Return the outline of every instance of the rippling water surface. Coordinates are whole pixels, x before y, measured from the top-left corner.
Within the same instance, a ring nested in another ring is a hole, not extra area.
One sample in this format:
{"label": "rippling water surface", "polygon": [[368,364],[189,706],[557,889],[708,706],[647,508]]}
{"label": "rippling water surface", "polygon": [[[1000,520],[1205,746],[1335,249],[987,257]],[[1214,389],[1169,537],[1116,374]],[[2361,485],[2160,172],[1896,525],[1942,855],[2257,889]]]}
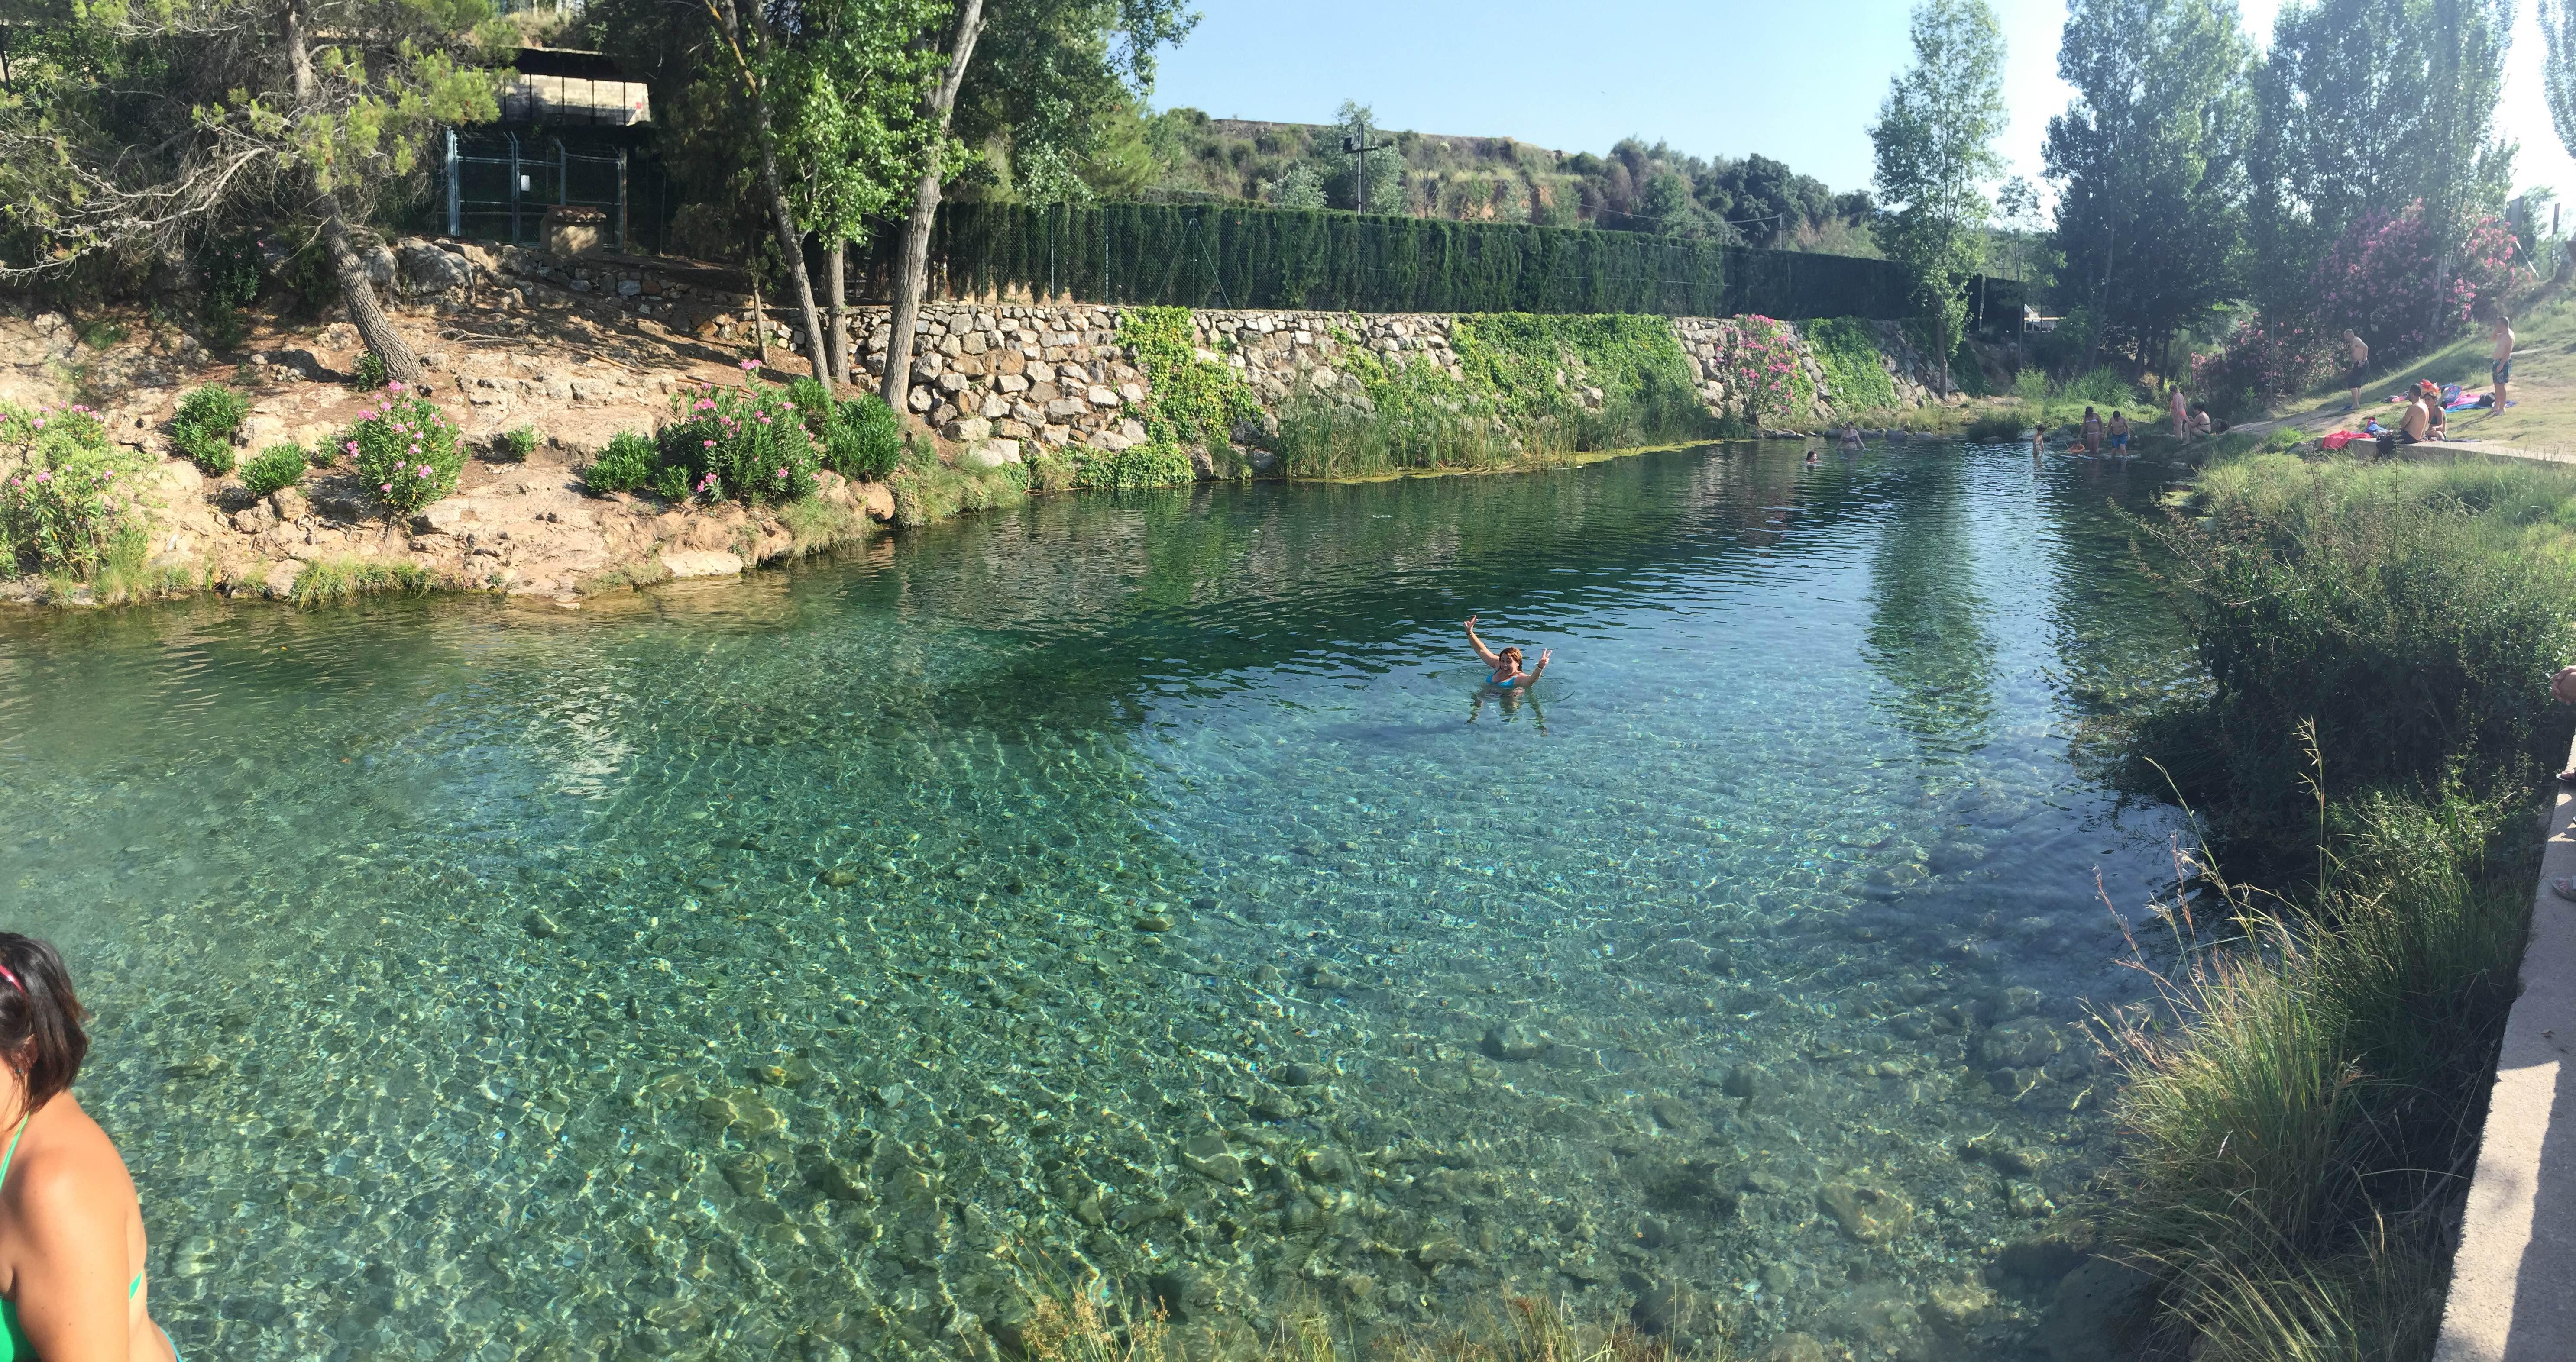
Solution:
{"label": "rippling water surface", "polygon": [[[1456,1319],[1511,1290],[1564,1296],[1585,1314],[1761,1342],[1793,1329],[1865,1357],[2013,1357],[2036,1306],[1983,1271],[2101,1168],[2107,1076],[2075,1023],[2126,992],[2112,902],[2133,909],[2168,869],[2164,814],[2126,812],[2069,765],[2067,676],[2169,658],[2173,629],[2138,587],[2109,500],[2142,506],[2167,470],[2070,463],[2034,473],[2025,452],[1912,445],[1806,468],[1789,447],[1680,450],[1540,475],[1048,500],[759,581],[557,608],[446,600],[310,613],[224,605],[0,620],[0,922],[58,940],[99,1016],[79,1095],[121,1142],[146,1201],[155,1309],[191,1357],[284,1358],[983,1356],[1026,1315],[1031,1290],[1098,1271],[1210,1336],[1304,1298],[1356,1333]],[[1476,609],[1494,643],[1557,649],[1547,680],[1517,703],[1483,691],[1457,622]]]}

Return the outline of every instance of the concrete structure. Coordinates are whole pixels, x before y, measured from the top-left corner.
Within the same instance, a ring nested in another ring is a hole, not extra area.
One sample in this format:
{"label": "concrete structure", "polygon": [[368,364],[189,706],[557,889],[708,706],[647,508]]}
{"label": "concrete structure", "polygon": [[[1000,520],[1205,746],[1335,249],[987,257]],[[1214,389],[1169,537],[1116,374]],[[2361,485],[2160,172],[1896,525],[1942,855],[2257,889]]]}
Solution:
{"label": "concrete structure", "polygon": [[2576,793],[2562,786],[2556,794],[2520,979],[2522,991],[2508,1019],[2435,1362],[2565,1362],[2576,1357],[2576,1062],[2576,912],[2576,905],[2549,892],[2548,880],[2576,872]]}

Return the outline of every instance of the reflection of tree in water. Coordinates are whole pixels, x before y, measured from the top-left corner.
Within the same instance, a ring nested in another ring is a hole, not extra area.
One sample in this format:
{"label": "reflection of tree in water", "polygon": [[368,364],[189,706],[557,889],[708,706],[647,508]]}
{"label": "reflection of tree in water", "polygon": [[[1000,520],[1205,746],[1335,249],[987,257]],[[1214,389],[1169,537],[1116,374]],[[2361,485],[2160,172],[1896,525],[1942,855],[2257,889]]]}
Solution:
{"label": "reflection of tree in water", "polygon": [[1871,564],[1872,617],[1866,633],[1865,657],[1897,690],[1886,706],[1898,727],[1916,737],[1925,758],[1952,759],[1977,749],[1989,738],[1995,710],[1995,644],[1981,623],[1989,608],[1974,586],[1971,529],[1965,514],[1965,466],[1953,458],[1925,459],[1891,486],[1892,503]]}

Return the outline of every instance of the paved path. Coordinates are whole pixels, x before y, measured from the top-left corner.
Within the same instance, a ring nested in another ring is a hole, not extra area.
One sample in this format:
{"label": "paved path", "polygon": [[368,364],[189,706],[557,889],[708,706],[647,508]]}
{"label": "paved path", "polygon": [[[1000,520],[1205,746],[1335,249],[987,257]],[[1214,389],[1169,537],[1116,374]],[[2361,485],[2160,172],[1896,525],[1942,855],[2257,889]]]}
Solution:
{"label": "paved path", "polygon": [[2576,1357],[2576,904],[2557,898],[2547,887],[2549,879],[2576,873],[2576,795],[2564,786],[2557,792],[2520,979],[2523,989],[2512,1010],[2501,1051],[2435,1362],[2568,1362]]}

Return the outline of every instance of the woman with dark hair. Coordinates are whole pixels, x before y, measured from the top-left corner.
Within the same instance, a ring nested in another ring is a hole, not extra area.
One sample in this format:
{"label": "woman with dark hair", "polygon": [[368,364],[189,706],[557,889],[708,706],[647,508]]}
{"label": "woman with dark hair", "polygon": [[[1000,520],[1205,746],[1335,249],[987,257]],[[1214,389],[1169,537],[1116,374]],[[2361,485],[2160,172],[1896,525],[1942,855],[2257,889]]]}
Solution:
{"label": "woman with dark hair", "polygon": [[0,1275],[0,1362],[176,1362],[175,1348],[149,1316],[145,1276],[146,1234],[131,1177],[113,1142],[68,1092],[89,1046],[82,1024],[87,1018],[58,953],[48,943],[16,933],[0,932],[0,1086]]}

